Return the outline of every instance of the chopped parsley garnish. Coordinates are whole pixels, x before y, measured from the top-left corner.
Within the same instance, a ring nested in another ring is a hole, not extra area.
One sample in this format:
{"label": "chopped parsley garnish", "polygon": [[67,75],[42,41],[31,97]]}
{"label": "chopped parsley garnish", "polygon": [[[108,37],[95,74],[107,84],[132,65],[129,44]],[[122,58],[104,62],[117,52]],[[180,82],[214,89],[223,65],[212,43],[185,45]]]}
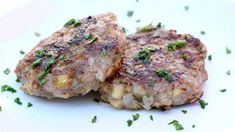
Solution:
{"label": "chopped parsley garnish", "polygon": [[40,85],[44,85],[46,82],[46,76],[50,71],[51,69],[47,70],[43,70],[42,72],[40,72],[38,77],[39,83]]}
{"label": "chopped parsley garnish", "polygon": [[140,115],[137,113],[131,116],[133,116],[133,121],[135,121],[139,119]]}
{"label": "chopped parsley garnish", "polygon": [[168,124],[168,125],[172,125],[176,127],[174,128],[178,131],[179,130],[183,130],[184,129],[183,126],[178,122],[180,121],[174,120],[173,121]]}
{"label": "chopped parsley garnish", "polygon": [[195,128],[195,125],[193,123],[192,128]]}
{"label": "chopped parsley garnish", "polygon": [[201,35],[205,35],[205,31],[201,31],[201,33],[200,31]]}
{"label": "chopped parsley garnish", "polygon": [[128,121],[127,119],[127,124],[129,128],[133,123],[133,121],[129,119]]}
{"label": "chopped parsley garnish", "polygon": [[92,123],[96,123],[97,119],[97,116],[94,116],[92,119]]}
{"label": "chopped parsley garnish", "polygon": [[54,63],[55,65],[55,57],[49,54],[47,54],[46,50],[43,49],[41,50],[36,51],[36,56],[39,58],[34,62],[32,63],[32,67],[35,68],[37,67],[35,66],[38,66],[41,62],[42,57],[47,56],[48,58],[48,60],[44,67],[43,71],[39,73],[39,74],[38,78],[39,82],[40,85],[44,85],[46,82],[46,78],[47,74],[51,72],[52,66]]}
{"label": "chopped parsley garnish", "polygon": [[186,114],[187,112],[187,110],[182,110],[181,109],[182,113]]}
{"label": "chopped parsley garnish", "polygon": [[162,26],[161,22],[159,22],[156,27],[159,28],[163,27]]}
{"label": "chopped parsley garnish", "polygon": [[3,92],[7,91],[12,93],[16,93],[17,92],[14,88],[10,86],[5,84],[6,85],[1,86],[1,92]]}
{"label": "chopped parsley garnish", "polygon": [[230,70],[229,69],[226,73],[226,75],[230,76],[231,74]]}
{"label": "chopped parsley garnish", "polygon": [[93,43],[98,40],[98,37],[94,37],[96,38],[91,38],[89,42],[86,44],[89,45]]}
{"label": "chopped parsley garnish", "polygon": [[27,106],[28,108],[33,106],[33,104],[29,102],[28,102]]}
{"label": "chopped parsley garnish", "polygon": [[209,55],[208,58],[209,61],[213,60],[212,59],[212,55]]}
{"label": "chopped parsley garnish", "polygon": [[230,50],[227,46],[226,48],[226,52],[227,54],[231,54],[231,48]]}
{"label": "chopped parsley garnish", "polygon": [[135,12],[131,10],[127,12],[127,16],[130,17],[132,17],[134,13]]}
{"label": "chopped parsley garnish", "polygon": [[8,68],[7,68],[3,71],[5,75],[8,75],[10,73],[10,69]]}
{"label": "chopped parsley garnish", "polygon": [[150,115],[150,120],[153,121],[153,117],[154,116]]}
{"label": "chopped parsley garnish", "polygon": [[101,52],[101,56],[104,57],[107,55],[107,52],[105,48],[103,48]]}
{"label": "chopped parsley garnish", "polygon": [[83,35],[86,40],[93,38],[91,37],[93,36],[89,33],[84,33]]}
{"label": "chopped parsley garnish", "polygon": [[154,28],[152,24],[150,24],[146,26],[139,29],[138,32],[139,32],[143,33],[152,31]]}
{"label": "chopped parsley garnish", "polygon": [[152,52],[156,51],[154,49],[146,48],[143,49],[143,50],[138,53],[138,58],[143,62],[141,63],[146,64],[150,58],[150,57],[152,53]]}
{"label": "chopped parsley garnish", "polygon": [[100,101],[100,99],[96,98],[94,98],[93,101],[96,101],[94,102],[99,103]]}
{"label": "chopped parsley garnish", "polygon": [[77,20],[74,25],[74,27],[80,26],[81,24],[82,23],[78,20]]}
{"label": "chopped parsley garnish", "polygon": [[168,49],[168,51],[174,51],[179,48],[181,48],[187,45],[187,42],[184,40],[176,40],[176,41],[169,43],[167,47]]}
{"label": "chopped parsley garnish", "polygon": [[184,8],[187,12],[189,10],[189,6],[184,6]]}
{"label": "chopped parsley garnish", "polygon": [[51,56],[46,64],[44,68],[46,70],[50,70],[53,64],[55,64],[55,57]]}
{"label": "chopped parsley garnish", "polygon": [[141,21],[141,19],[139,19],[135,21],[137,22],[137,23]]}
{"label": "chopped parsley garnish", "polygon": [[199,102],[202,109],[206,109],[205,108],[208,104],[208,103],[201,99],[200,98]]}
{"label": "chopped parsley garnish", "polygon": [[69,26],[70,26],[76,23],[76,20],[73,18],[71,19],[65,23],[64,27]]}
{"label": "chopped parsley garnish", "polygon": [[0,113],[2,111],[2,107],[0,105]]}
{"label": "chopped parsley garnish", "polygon": [[173,81],[173,78],[171,74],[167,71],[163,69],[159,69],[157,72],[157,75],[160,77],[162,77],[170,83]]}
{"label": "chopped parsley garnish", "polygon": [[36,32],[33,34],[37,37],[40,37],[40,33]]}
{"label": "chopped parsley garnish", "polygon": [[26,53],[22,50],[18,51],[21,53],[19,54],[23,54],[22,55]]}
{"label": "chopped parsley garnish", "polygon": [[77,22],[74,18],[72,19],[71,19],[65,23],[64,27],[73,26],[74,27],[82,25],[81,24],[81,23],[78,19]]}
{"label": "chopped parsley garnish", "polygon": [[32,65],[32,68],[36,68],[41,62],[42,59],[40,58],[36,60],[32,63],[31,67]]}
{"label": "chopped parsley garnish", "polygon": [[45,49],[39,49],[41,50],[37,50],[36,53],[36,57],[41,58],[47,55],[46,51],[47,52]]}
{"label": "chopped parsley garnish", "polygon": [[22,102],[21,102],[19,97],[18,97],[16,98],[15,98],[14,102],[18,104],[18,105],[22,105]]}
{"label": "chopped parsley garnish", "polygon": [[17,77],[16,82],[18,82],[19,84],[20,81]]}
{"label": "chopped parsley garnish", "polygon": [[218,91],[222,92],[226,92],[228,90],[224,89],[222,89]]}

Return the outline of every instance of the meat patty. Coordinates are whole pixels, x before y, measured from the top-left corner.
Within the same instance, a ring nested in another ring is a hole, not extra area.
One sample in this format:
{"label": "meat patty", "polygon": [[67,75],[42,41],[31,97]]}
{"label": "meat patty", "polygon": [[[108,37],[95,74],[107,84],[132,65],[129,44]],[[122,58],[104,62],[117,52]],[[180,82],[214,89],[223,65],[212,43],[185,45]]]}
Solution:
{"label": "meat patty", "polygon": [[175,30],[167,30],[150,25],[141,29],[136,33],[127,37],[127,46],[124,55],[122,67],[115,75],[107,80],[99,91],[103,100],[110,103],[113,106],[117,108],[136,109],[144,108],[148,110],[152,108],[159,108],[168,109],[174,106],[182,105],[188,103],[192,103],[198,100],[203,94],[202,84],[207,80],[207,72],[205,69],[205,60],[207,52],[207,49],[199,39],[195,38],[189,34],[177,34]]}
{"label": "meat patty", "polygon": [[115,14],[107,13],[95,16],[92,16],[79,20],[72,19],[67,22],[62,29],[54,33],[49,37],[43,40],[34,48],[21,60],[16,68],[15,72],[18,78],[23,83],[22,90],[31,95],[40,96],[50,98],[56,97],[63,98],[68,98],[74,96],[87,94],[90,90],[96,90],[100,87],[99,83],[105,81],[107,77],[109,77],[115,73],[121,66],[121,57],[124,51],[126,40],[125,34],[117,22]]}

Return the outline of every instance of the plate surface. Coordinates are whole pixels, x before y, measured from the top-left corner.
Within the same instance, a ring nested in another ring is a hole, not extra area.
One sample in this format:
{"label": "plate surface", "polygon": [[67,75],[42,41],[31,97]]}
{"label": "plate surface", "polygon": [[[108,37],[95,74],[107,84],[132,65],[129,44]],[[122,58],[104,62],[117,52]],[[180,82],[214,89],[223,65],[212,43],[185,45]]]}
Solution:
{"label": "plate surface", "polygon": [[[1,58],[0,71],[0,85],[7,84],[17,89],[17,93],[13,94],[8,92],[0,92],[0,105],[3,109],[0,113],[0,132],[84,132],[88,131],[109,132],[107,131],[117,132],[136,131],[134,132],[149,131],[173,132],[176,131],[174,127],[167,124],[173,120],[178,120],[184,127],[184,132],[235,132],[235,107],[234,103],[235,97],[235,89],[234,87],[235,77],[235,1],[233,0],[174,0],[139,0],[139,3],[135,0],[72,0],[68,1],[56,0],[29,0],[23,4],[17,3],[17,7],[0,17],[0,54]],[[20,84],[15,82],[16,78],[14,71],[16,65],[23,56],[18,52],[21,50],[28,52],[41,40],[62,27],[67,20],[71,18],[81,18],[110,11],[114,12],[118,17],[120,24],[128,29],[127,34],[135,33],[137,27],[141,27],[150,23],[156,24],[161,21],[167,29],[176,29],[180,33],[189,33],[201,39],[207,47],[208,51],[208,55],[212,55],[212,61],[206,60],[206,68],[208,71],[209,80],[204,84],[204,94],[202,98],[210,104],[203,110],[198,103],[179,107],[163,112],[159,110],[155,110],[147,111],[143,110],[135,111],[114,109],[109,105],[105,103],[95,103],[92,99],[98,95],[95,93],[82,97],[77,97],[66,100],[59,99],[53,100],[48,100],[28,95],[19,90]],[[131,118],[134,113],[140,113],[140,118],[132,124],[132,126],[128,128],[126,121]],[[14,101],[19,96],[24,105],[17,105]],[[135,12],[131,18],[126,15],[129,10],[133,10]],[[5,75],[3,72],[8,67],[11,71],[9,75]],[[232,54],[226,54],[226,46],[232,50]],[[97,116],[97,122],[93,124],[91,121],[94,116]],[[32,103],[33,107],[27,108],[28,101]],[[218,90],[227,88],[227,91],[223,93]],[[232,71],[230,76],[226,75],[227,70]],[[35,37],[35,32],[40,33],[40,37]],[[187,110],[187,114],[183,114],[180,110]],[[153,116],[154,121],[150,120],[149,115]],[[205,35],[201,35],[200,31],[205,31]],[[139,18],[141,22],[136,22]],[[191,128],[194,123],[195,128]],[[185,10],[186,5],[189,9]]]}

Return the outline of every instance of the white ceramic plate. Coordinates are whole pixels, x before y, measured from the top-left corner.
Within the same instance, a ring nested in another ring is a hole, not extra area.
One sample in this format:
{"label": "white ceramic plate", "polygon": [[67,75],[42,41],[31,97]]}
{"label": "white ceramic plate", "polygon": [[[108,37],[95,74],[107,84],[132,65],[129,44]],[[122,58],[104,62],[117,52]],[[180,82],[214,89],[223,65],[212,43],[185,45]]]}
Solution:
{"label": "white ceramic plate", "polygon": [[[229,0],[144,0],[137,2],[134,0],[75,0],[71,1],[53,0],[30,0],[7,14],[0,16],[0,85],[7,84],[17,89],[17,93],[13,94],[6,92],[0,94],[0,105],[3,109],[0,113],[0,132],[75,132],[98,131],[102,132],[149,131],[171,132],[176,131],[174,127],[167,124],[173,120],[178,120],[183,126],[185,132],[235,132],[235,107],[234,103],[235,97],[234,79],[235,72],[235,1]],[[177,29],[179,33],[189,33],[199,38],[204,42],[208,49],[208,54],[212,54],[212,62],[206,60],[206,68],[208,71],[209,79],[204,86],[204,95],[202,98],[210,104],[203,111],[198,103],[175,108],[171,110],[163,112],[158,110],[147,111],[143,110],[139,111],[119,110],[112,108],[110,105],[103,103],[98,104],[93,101],[95,95],[94,93],[84,97],[78,97],[67,100],[48,100],[24,94],[19,88],[20,84],[15,82],[16,77],[14,73],[15,66],[23,56],[18,52],[21,50],[28,52],[41,40],[63,26],[66,21],[71,18],[80,18],[109,11],[114,12],[118,17],[120,24],[128,29],[128,34],[134,33],[137,27],[146,25],[150,23],[155,23],[162,22],[167,29]],[[128,127],[126,121],[132,117],[135,113],[140,113],[140,119],[134,122],[132,126]],[[14,101],[19,96],[24,105],[17,105]],[[134,15],[130,18],[125,15],[130,10],[134,10]],[[2,73],[6,68],[10,68],[11,72],[8,76]],[[227,46],[232,49],[232,53],[228,55],[225,50]],[[97,123],[93,124],[91,122],[93,116],[97,116]],[[227,88],[226,93],[222,93],[218,90]],[[28,101],[32,103],[33,107],[27,108]],[[42,35],[38,38],[33,33],[38,32]],[[187,115],[181,112],[182,109],[188,110]],[[227,70],[231,70],[231,76],[226,75]],[[154,121],[149,120],[149,115],[153,115]],[[190,6],[188,12],[183,8],[186,6]],[[205,31],[206,35],[201,35],[199,31]],[[137,19],[141,19],[140,23],[136,23]],[[191,128],[194,123],[196,128]]]}

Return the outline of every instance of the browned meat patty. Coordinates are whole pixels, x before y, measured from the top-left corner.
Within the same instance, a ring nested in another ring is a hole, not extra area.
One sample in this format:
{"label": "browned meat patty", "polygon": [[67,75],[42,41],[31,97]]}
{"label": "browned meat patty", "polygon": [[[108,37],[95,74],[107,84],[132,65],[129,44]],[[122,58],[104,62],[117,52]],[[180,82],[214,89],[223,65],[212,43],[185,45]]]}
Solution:
{"label": "browned meat patty", "polygon": [[115,14],[109,13],[94,16],[90,16],[81,20],[70,19],[62,29],[54,33],[49,37],[43,40],[21,60],[16,68],[15,72],[23,85],[21,90],[31,95],[40,96],[50,98],[56,97],[63,98],[68,98],[72,96],[83,95],[87,94],[90,90],[98,90],[100,82],[103,82],[120,68],[121,64],[121,57],[124,51],[126,40],[125,34],[117,22]]}
{"label": "browned meat patty", "polygon": [[122,67],[116,75],[106,81],[99,91],[103,100],[110,103],[113,106],[117,108],[135,109],[146,108],[144,109],[159,108],[168,109],[174,106],[182,105],[188,103],[192,103],[198,100],[202,96],[203,92],[202,85],[207,79],[207,73],[204,62],[207,52],[206,48],[200,40],[188,34],[177,34],[175,30],[166,30],[162,28],[157,28],[150,25],[141,29],[136,33],[127,37],[127,46],[124,55]]}

